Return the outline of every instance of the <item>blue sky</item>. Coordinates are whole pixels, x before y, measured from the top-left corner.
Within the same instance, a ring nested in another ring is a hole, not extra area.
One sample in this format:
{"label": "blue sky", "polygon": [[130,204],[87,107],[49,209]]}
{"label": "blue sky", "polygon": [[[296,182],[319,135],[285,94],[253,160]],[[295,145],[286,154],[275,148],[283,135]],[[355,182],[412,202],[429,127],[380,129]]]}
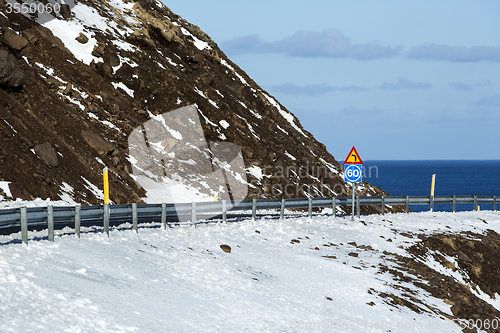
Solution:
{"label": "blue sky", "polygon": [[163,0],[171,10],[210,35],[228,57],[297,117],[305,128],[327,147],[337,160],[343,161],[353,144],[364,160],[439,159],[500,159],[499,139],[500,111],[500,1],[421,0],[417,1],[360,1],[314,0],[307,2],[272,0],[235,1]]}

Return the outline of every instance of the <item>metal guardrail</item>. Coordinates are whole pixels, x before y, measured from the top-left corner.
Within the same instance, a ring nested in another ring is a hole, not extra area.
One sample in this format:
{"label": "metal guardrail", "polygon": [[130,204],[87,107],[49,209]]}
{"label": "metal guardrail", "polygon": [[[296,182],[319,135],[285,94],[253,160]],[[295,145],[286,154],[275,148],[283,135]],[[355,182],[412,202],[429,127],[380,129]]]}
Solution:
{"label": "metal guardrail", "polygon": [[[109,225],[118,225],[132,221],[133,229],[137,232],[139,223],[160,222],[165,230],[167,223],[177,223],[181,221],[189,221],[195,227],[198,220],[220,219],[226,224],[229,211],[235,216],[250,216],[250,215],[234,215],[234,212],[240,212],[251,211],[252,219],[256,219],[257,211],[270,210],[279,210],[280,219],[284,218],[285,209],[308,209],[308,216],[312,218],[312,209],[331,207],[335,216],[337,206],[353,206],[353,201],[351,197],[332,197],[328,198],[284,199],[259,199],[245,200],[237,204],[227,201],[166,204],[142,204],[83,206],[69,206],[25,207],[5,209],[0,210],[0,234],[8,234],[21,231],[22,242],[28,244],[28,230],[39,230],[48,229],[48,241],[54,241],[54,227],[62,228],[67,226],[74,227],[76,236],[80,237],[80,226],[103,226],[105,231],[109,236]],[[429,205],[431,210],[435,204],[452,204],[455,213],[457,204],[473,204],[476,211],[479,203],[493,204],[493,210],[497,211],[497,196],[454,196],[360,196],[356,197],[354,204],[359,218],[361,205],[373,205],[380,206],[381,214],[385,214],[386,206],[397,205],[404,206],[408,214],[410,205]]]}

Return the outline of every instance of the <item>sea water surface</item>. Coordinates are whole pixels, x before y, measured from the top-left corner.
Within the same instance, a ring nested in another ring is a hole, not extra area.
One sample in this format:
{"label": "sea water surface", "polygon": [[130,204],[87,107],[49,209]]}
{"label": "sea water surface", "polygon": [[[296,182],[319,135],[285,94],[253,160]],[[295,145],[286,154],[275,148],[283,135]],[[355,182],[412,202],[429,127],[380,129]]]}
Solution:
{"label": "sea water surface", "polygon": [[[373,185],[380,187],[391,195],[398,196],[430,196],[432,175],[436,173],[435,195],[467,195],[490,196],[497,195],[500,199],[500,160],[409,160],[405,161],[397,160],[393,161],[383,160],[364,161],[364,180]],[[473,210],[473,204],[457,204],[457,210]],[[435,205],[434,210],[451,211],[452,205]],[[415,211],[429,210],[429,206],[413,206],[409,207]],[[493,209],[493,204],[488,205],[482,204],[480,209]]]}

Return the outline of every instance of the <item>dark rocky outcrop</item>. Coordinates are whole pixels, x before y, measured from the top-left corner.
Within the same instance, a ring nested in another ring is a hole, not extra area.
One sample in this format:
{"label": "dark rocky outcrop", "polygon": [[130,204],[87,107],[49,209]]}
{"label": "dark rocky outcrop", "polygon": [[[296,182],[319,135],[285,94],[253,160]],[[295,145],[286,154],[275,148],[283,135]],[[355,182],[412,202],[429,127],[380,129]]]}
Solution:
{"label": "dark rocky outcrop", "polygon": [[6,49],[0,48],[0,86],[7,88],[21,88],[27,81],[26,75],[19,71],[17,65],[17,61],[15,57]]}

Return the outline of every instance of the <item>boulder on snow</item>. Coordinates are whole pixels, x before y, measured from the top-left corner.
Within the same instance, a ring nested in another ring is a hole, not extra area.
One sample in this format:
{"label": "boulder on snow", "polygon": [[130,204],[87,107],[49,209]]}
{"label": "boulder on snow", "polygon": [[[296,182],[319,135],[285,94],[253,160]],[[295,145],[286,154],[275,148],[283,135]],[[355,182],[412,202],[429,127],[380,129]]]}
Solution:
{"label": "boulder on snow", "polygon": [[231,251],[231,247],[227,245],[223,244],[224,245],[220,245],[220,248],[226,253],[230,253]]}
{"label": "boulder on snow", "polygon": [[86,44],[89,40],[87,36],[85,34],[81,33],[75,38],[79,43],[84,44]]}

